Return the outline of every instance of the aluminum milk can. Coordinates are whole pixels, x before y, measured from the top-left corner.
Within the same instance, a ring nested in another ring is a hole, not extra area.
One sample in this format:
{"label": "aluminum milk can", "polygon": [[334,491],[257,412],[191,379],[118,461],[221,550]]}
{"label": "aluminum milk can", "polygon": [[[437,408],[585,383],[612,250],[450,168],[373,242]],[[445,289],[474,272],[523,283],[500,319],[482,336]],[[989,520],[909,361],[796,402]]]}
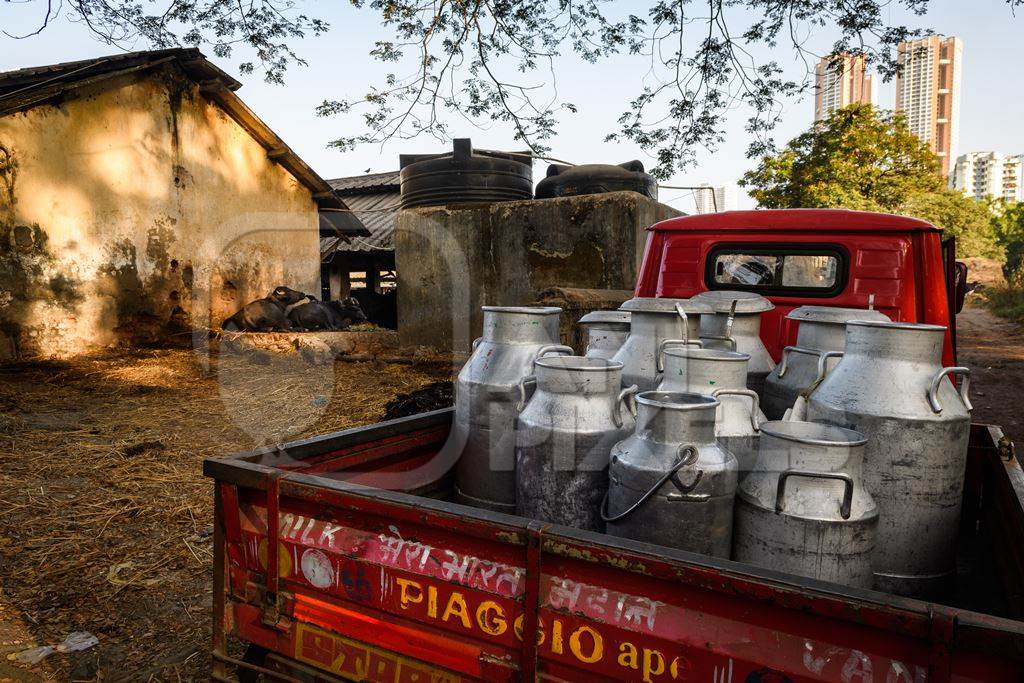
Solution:
{"label": "aluminum milk can", "polygon": [[623,363],[623,385],[628,386],[636,384],[641,391],[654,390],[660,379],[664,349],[671,345],[701,345],[698,336],[700,316],[711,312],[710,306],[684,299],[652,298],[638,297],[624,302],[619,310],[631,313],[629,336],[612,359]]}
{"label": "aluminum milk can", "polygon": [[[839,363],[809,395],[807,419],[850,428],[867,435],[864,470],[866,485],[878,504],[880,515],[878,541],[874,558],[875,589],[902,595],[928,596],[947,587],[955,577],[955,548],[959,524],[970,423],[969,369],[941,366],[945,327],[934,325],[872,321],[847,322],[845,353]],[[949,377],[958,375],[963,377],[959,393]]]}
{"label": "aluminum milk can", "polygon": [[672,391],[711,395],[720,401],[715,420],[715,434],[720,443],[736,457],[741,478],[752,469],[757,456],[759,423],[765,419],[759,408],[759,399],[756,393],[746,388],[748,354],[738,352],[688,347],[670,347],[665,350],[664,373],[658,391]]}
{"label": "aluminum milk can", "polygon": [[714,315],[702,316],[699,334],[704,347],[738,351],[749,355],[747,387],[762,396],[765,379],[776,365],[760,337],[761,314],[774,309],[774,305],[766,298],[753,292],[718,290],[713,290],[694,295],[693,300],[708,304],[713,308]]}
{"label": "aluminum milk can", "polygon": [[532,373],[533,362],[537,356],[552,348],[568,354],[573,353],[569,347],[558,346],[560,307],[506,307],[484,306],[483,336],[474,342],[473,353],[458,375],[456,386],[454,429],[462,451],[455,468],[456,496],[458,502],[496,511],[515,514],[515,488],[514,423],[521,379]]}
{"label": "aluminum milk can", "polygon": [[879,311],[860,309],[820,306],[801,306],[790,312],[786,318],[798,322],[797,345],[785,347],[780,362],[767,377],[762,398],[762,408],[770,420],[782,419],[786,410],[792,407],[799,394],[833,368],[838,362],[845,347],[846,323],[851,320],[866,320],[889,321],[889,317]]}
{"label": "aluminum milk can", "polygon": [[611,359],[620,348],[629,334],[630,326],[630,313],[623,311],[593,311],[580,318],[579,325],[583,327],[587,334],[587,343],[584,355],[588,357]]}
{"label": "aluminum milk can", "polygon": [[638,412],[635,432],[613,448],[610,461],[608,495],[602,510],[609,534],[724,558],[730,557],[734,500],[737,483],[737,467],[735,457],[715,440],[715,414],[720,402],[713,397],[689,393],[650,391],[636,396]]}
{"label": "aluminum milk can", "polygon": [[878,509],[864,482],[863,467],[865,436],[855,431],[830,425],[797,421],[776,421],[763,424],[756,468],[738,485],[733,536],[733,559],[789,573],[856,587],[872,588],[872,560],[879,517]]}
{"label": "aluminum milk can", "polygon": [[637,387],[621,389],[622,363],[605,359],[576,356],[548,356],[537,359],[534,365],[535,377],[523,379],[521,396],[525,399],[527,385],[534,382],[537,388],[519,415],[516,428],[516,458],[517,514],[529,518],[594,531],[604,531],[604,525],[600,515],[601,503],[608,488],[608,465],[611,447],[632,433],[634,425],[632,398]]}

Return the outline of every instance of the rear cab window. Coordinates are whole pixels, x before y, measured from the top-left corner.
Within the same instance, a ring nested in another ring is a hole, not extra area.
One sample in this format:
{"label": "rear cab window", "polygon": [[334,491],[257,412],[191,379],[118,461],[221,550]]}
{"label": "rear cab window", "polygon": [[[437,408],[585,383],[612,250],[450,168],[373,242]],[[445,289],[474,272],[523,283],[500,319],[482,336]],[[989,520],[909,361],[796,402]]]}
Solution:
{"label": "rear cab window", "polygon": [[839,246],[779,244],[775,246],[724,244],[713,247],[706,258],[705,286],[709,289],[730,289],[747,290],[765,294],[831,297],[842,291],[847,277],[848,265],[844,250]]}

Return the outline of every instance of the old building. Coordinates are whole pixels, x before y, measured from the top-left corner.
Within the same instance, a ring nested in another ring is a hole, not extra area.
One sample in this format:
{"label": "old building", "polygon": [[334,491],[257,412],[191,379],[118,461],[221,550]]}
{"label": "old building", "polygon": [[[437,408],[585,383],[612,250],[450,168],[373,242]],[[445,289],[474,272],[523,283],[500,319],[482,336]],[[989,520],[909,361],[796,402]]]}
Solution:
{"label": "old building", "polygon": [[[236,96],[240,83],[210,63],[196,49],[174,49],[121,55],[0,73],[0,358],[15,355],[69,356],[127,339],[174,330],[215,328],[241,305],[282,284],[316,294],[320,288],[319,210],[346,208],[335,192]],[[334,229],[355,234],[367,234],[352,214],[340,213]]]}
{"label": "old building", "polygon": [[398,171],[331,179],[327,181],[368,231],[368,236],[348,239],[338,236],[338,231],[330,223],[345,215],[327,210],[323,212],[321,224],[322,290],[324,300],[340,299],[349,296],[357,298],[370,321],[380,326],[395,329],[397,316],[396,303],[397,295],[395,270],[395,224],[400,202],[400,179]]}

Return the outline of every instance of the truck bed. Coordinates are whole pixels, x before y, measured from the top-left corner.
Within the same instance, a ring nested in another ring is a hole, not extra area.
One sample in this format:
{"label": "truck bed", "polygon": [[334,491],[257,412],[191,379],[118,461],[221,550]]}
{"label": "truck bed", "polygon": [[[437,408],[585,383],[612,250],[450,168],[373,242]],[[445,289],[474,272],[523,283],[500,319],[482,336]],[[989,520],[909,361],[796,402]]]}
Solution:
{"label": "truck bed", "polygon": [[[265,680],[480,681],[530,680],[733,681],[1024,681],[1024,473],[997,426],[972,426],[960,547],[958,591],[936,604],[844,587],[672,549],[475,509],[449,502],[450,476],[430,470],[447,438],[453,412],[448,409],[205,462],[203,471],[215,480],[214,679],[251,681],[261,671]],[[394,486],[397,474],[405,492],[378,488]],[[250,646],[243,662],[238,643]]]}

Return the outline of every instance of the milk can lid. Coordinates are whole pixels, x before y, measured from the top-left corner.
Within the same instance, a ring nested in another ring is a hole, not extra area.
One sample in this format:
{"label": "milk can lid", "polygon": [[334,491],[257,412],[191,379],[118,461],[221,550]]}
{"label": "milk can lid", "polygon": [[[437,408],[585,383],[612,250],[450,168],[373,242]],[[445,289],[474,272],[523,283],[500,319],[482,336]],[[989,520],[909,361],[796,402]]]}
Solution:
{"label": "milk can lid", "polygon": [[712,309],[707,303],[695,301],[694,299],[663,298],[645,297],[635,297],[624,302],[619,309],[621,311],[663,313],[676,313],[676,303],[681,305],[684,312],[690,315],[696,315],[712,313]]}
{"label": "milk can lid", "polygon": [[774,310],[774,306],[767,298],[754,292],[727,290],[710,290],[694,295],[693,300],[709,304],[716,313],[727,313],[731,311],[733,302],[736,302],[736,313],[760,313]]}
{"label": "milk can lid", "polygon": [[876,310],[838,307],[808,305],[795,308],[786,317],[791,320],[839,324],[844,324],[853,320],[886,321],[891,320],[888,316]]}
{"label": "milk can lid", "polygon": [[579,323],[583,324],[594,323],[619,323],[627,325],[630,323],[631,314],[626,311],[595,310],[583,316],[579,319]]}

